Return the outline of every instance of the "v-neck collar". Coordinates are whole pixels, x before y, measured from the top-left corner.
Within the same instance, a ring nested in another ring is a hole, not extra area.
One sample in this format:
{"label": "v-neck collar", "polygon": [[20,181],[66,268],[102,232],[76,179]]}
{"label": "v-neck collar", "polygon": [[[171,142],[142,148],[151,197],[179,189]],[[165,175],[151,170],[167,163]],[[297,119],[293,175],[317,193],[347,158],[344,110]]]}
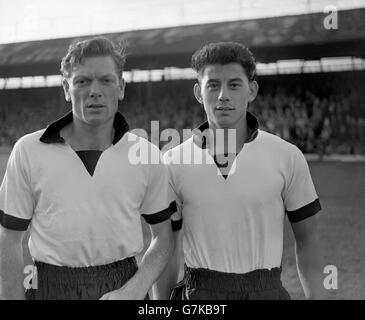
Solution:
{"label": "v-neck collar", "polygon": [[[64,116],[49,125],[44,132],[40,138],[40,141],[46,144],[53,144],[58,143],[65,144],[66,142],[60,134],[61,129],[73,121],[73,115],[71,111]],[[93,176],[97,165],[103,151],[99,150],[85,150],[77,151],[73,150],[77,155],[82,162],[89,175]],[[117,144],[121,139],[128,130],[129,132],[129,126],[123,115],[119,112],[117,112],[114,117],[113,126],[115,130],[113,141],[112,140],[113,145]]]}
{"label": "v-neck collar", "polygon": [[[249,143],[256,139],[258,135],[258,130],[259,126],[257,118],[251,113],[247,111],[246,117],[248,132],[248,136],[244,144]],[[234,164],[233,162],[230,168],[228,174],[222,174],[221,169],[227,166],[229,164],[220,164],[217,160],[217,156],[215,153],[212,157],[216,166],[219,171],[221,176],[226,180],[230,175],[231,169]],[[193,138],[193,142],[198,146],[203,149],[207,149],[207,141],[206,136],[202,136],[194,135]],[[202,132],[207,129],[209,129],[209,125],[208,121],[206,121],[197,127],[198,131]],[[236,153],[236,158],[232,161],[236,161],[238,153]],[[224,156],[228,157],[228,154],[224,154]]]}
{"label": "v-neck collar", "polygon": [[93,176],[97,164],[102,153],[102,151],[96,150],[88,150],[84,151],[76,151],[76,153],[79,157],[80,159],[83,163],[90,176]]}

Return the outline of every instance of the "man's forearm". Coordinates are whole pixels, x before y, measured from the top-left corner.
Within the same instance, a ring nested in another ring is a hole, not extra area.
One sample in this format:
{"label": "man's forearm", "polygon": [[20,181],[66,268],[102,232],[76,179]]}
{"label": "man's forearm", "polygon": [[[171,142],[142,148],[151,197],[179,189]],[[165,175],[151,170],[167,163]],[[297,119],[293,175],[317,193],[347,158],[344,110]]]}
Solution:
{"label": "man's forearm", "polygon": [[183,258],[182,246],[180,232],[176,231],[173,233],[174,237],[174,247],[173,252],[166,267],[158,279],[153,286],[154,299],[165,300],[169,299],[170,294],[172,289],[177,283],[180,271],[181,263],[181,258]]}
{"label": "man's forearm", "polygon": [[24,289],[23,282],[24,278],[23,269],[23,254],[21,245],[12,246],[13,248],[5,246],[5,242],[0,245],[0,300],[20,300],[24,299]]}
{"label": "man's forearm", "polygon": [[323,283],[323,262],[320,256],[319,251],[315,243],[312,243],[308,241],[309,243],[301,244],[296,243],[295,247],[298,272],[300,280],[304,290],[305,295],[307,299],[325,299],[326,295],[325,289]]}
{"label": "man's forearm", "polygon": [[180,269],[179,258],[178,253],[174,252],[167,265],[153,286],[153,291],[154,299],[161,300],[168,300],[172,289],[177,283]]}
{"label": "man's forearm", "polygon": [[125,286],[132,287],[136,287],[140,293],[139,299],[144,299],[150,289],[155,282],[163,271],[167,264],[171,253],[173,249],[173,242],[167,241],[163,238],[156,237],[156,238],[152,240],[150,245],[143,257],[137,273],[129,280]]}

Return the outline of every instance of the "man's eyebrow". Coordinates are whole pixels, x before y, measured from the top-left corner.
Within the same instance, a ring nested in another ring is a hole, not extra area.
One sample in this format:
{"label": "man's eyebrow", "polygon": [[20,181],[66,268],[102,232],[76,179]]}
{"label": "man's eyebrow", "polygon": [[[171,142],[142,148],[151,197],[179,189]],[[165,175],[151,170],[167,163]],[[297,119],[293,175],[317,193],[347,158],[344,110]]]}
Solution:
{"label": "man's eyebrow", "polygon": [[233,78],[228,81],[230,82],[242,82],[244,81],[240,78]]}
{"label": "man's eyebrow", "polygon": [[73,80],[84,79],[90,79],[90,77],[86,75],[80,74],[78,75],[77,75],[73,77]]}
{"label": "man's eyebrow", "polygon": [[[110,73],[106,74],[102,74],[97,77],[99,78],[116,78],[116,76],[114,74]],[[79,74],[74,77],[74,79],[78,79],[82,78],[89,79],[91,78],[91,76],[86,74]]]}
{"label": "man's eyebrow", "polygon": [[117,77],[116,75],[112,73],[107,73],[109,74],[104,74],[100,75],[101,78],[112,77],[114,78]]}

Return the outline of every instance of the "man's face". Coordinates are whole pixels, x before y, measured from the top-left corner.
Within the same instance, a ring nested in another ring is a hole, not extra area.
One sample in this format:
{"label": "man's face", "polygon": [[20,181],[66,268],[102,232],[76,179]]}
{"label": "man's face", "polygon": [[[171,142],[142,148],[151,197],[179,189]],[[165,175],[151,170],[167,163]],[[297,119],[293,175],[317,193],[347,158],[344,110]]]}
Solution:
{"label": "man's face", "polygon": [[116,65],[111,56],[100,56],[96,57],[91,57],[83,59],[81,64],[77,64],[71,71],[71,76],[63,81],[63,85],[65,93],[66,100],[72,102],[73,115],[83,122],[92,125],[99,125],[107,122],[113,119],[118,107],[118,100],[122,100],[124,96],[124,92],[125,84],[123,79],[119,77]]}
{"label": "man's face", "polygon": [[199,77],[200,82],[194,86],[194,92],[197,99],[204,107],[210,125],[216,128],[237,128],[246,116],[247,107],[248,103],[254,100],[257,94],[258,88],[256,81],[249,81],[243,68],[239,63],[230,63],[222,65],[218,64],[207,65]]}

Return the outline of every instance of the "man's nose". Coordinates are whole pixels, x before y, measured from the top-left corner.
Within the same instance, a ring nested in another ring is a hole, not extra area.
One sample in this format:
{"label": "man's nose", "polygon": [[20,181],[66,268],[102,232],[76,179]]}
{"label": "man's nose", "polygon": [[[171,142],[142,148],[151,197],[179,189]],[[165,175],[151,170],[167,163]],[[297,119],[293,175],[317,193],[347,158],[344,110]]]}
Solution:
{"label": "man's nose", "polygon": [[229,99],[228,88],[225,86],[221,86],[218,99],[220,100],[218,101],[229,101]]}
{"label": "man's nose", "polygon": [[100,83],[99,85],[98,81],[95,80],[91,82],[90,91],[90,97],[97,97],[101,96],[101,92]]}

